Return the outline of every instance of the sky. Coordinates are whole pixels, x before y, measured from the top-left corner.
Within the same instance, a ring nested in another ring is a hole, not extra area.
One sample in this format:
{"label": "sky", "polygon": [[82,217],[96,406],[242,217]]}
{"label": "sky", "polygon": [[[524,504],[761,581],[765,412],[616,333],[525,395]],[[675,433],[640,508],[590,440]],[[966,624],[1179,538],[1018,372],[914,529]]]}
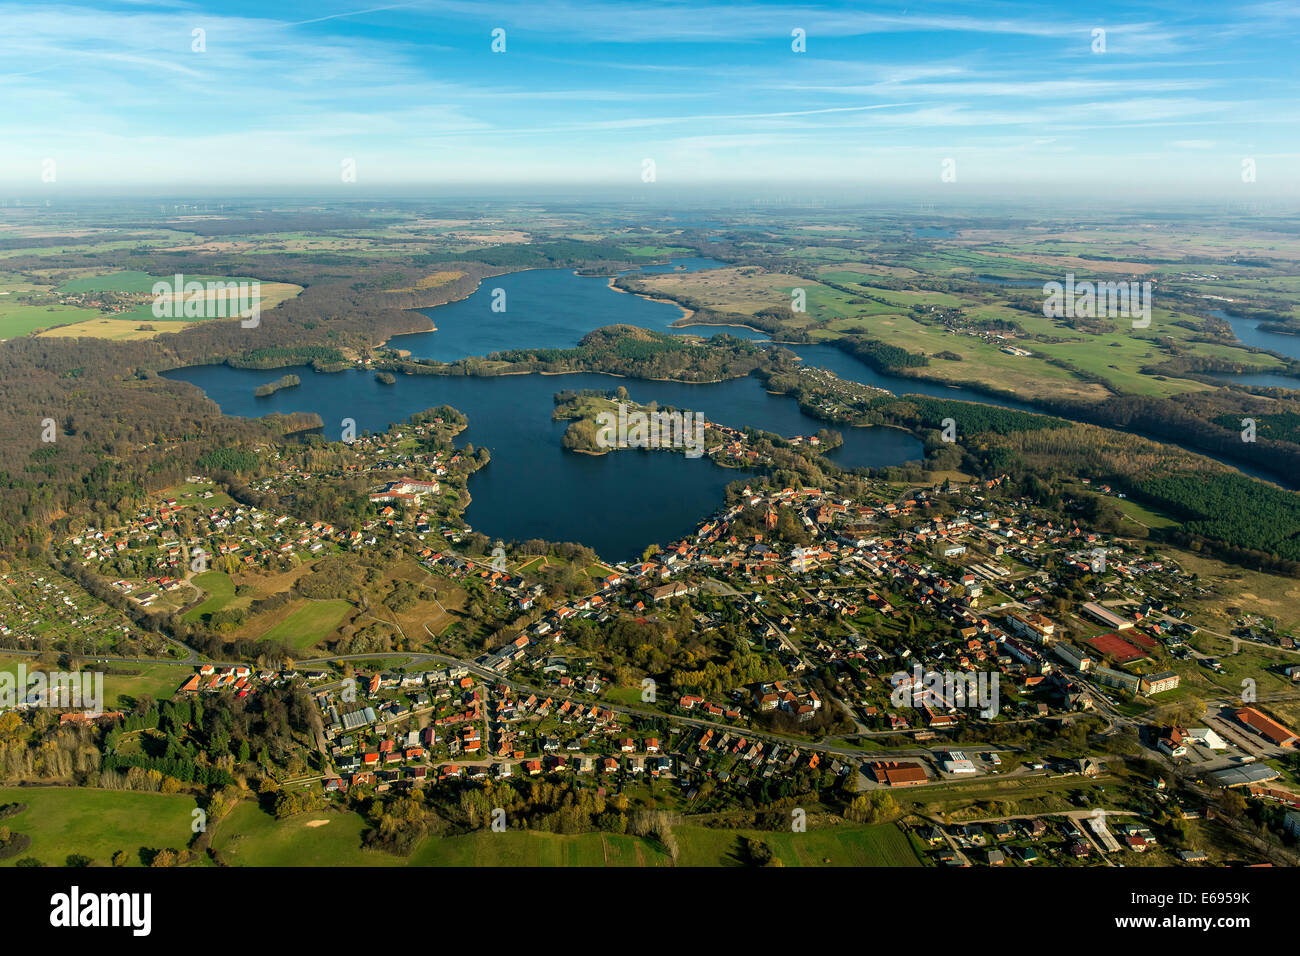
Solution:
{"label": "sky", "polygon": [[629,187],[771,184],[795,191],[836,185],[935,189],[1033,186],[1103,200],[1107,189],[1231,196],[1295,195],[1300,182],[1299,3],[1289,2],[1011,3],[864,3],[421,0],[400,3],[135,0],[89,4],[0,2],[0,188],[50,192],[98,187],[287,186],[345,191],[401,185],[597,184]]}

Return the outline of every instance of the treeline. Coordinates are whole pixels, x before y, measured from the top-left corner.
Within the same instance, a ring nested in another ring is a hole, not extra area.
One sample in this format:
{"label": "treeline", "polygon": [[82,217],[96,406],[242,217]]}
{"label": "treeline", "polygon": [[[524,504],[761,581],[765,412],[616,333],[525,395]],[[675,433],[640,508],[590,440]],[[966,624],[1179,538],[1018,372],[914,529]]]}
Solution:
{"label": "treeline", "polygon": [[113,755],[105,758],[101,769],[106,772],[122,772],[134,768],[161,773],[163,777],[204,786],[222,786],[236,783],[235,778],[229,772],[217,767],[198,764],[192,760],[179,757],[157,758],[135,755],[127,756]]}
{"label": "treeline", "polygon": [[132,725],[130,717],[104,734],[102,770],[107,774],[137,770],[203,786],[221,786],[236,783],[235,772],[256,762],[266,774],[274,768],[301,768],[305,766],[297,734],[309,740],[320,730],[320,717],[307,691],[299,684],[277,689],[265,688],[243,699],[228,693],[183,697],[156,706],[147,697],[136,701],[137,728],[154,731],[140,738],[141,751],[123,755],[117,748]]}
{"label": "treeline", "polygon": [[271,395],[282,389],[291,388],[299,386],[301,382],[300,377],[294,374],[286,374],[273,382],[264,384],[255,388],[254,393],[256,397],[266,397]]}
{"label": "treeline", "polygon": [[224,363],[234,368],[255,369],[270,369],[292,364],[309,364],[322,363],[329,365],[341,363],[345,361],[341,352],[336,348],[313,346],[277,347],[253,349],[227,358]]}
{"label": "treeline", "polygon": [[[1041,403],[1046,409],[1067,418],[1111,428],[1123,429],[1154,440],[1173,443],[1232,462],[1240,462],[1279,476],[1300,474],[1300,444],[1284,439],[1281,433],[1259,435],[1254,442],[1242,441],[1243,419],[1283,415],[1300,409],[1300,404],[1288,397],[1266,398],[1235,389],[1182,394],[1166,398],[1150,396],[1117,396],[1095,403],[1046,400]],[[1235,428],[1223,423],[1235,421]]]}
{"label": "treeline", "polygon": [[585,242],[573,240],[557,240],[532,243],[506,244],[451,254],[443,253],[416,257],[414,261],[417,265],[441,262],[473,262],[514,269],[549,268],[577,268],[600,264],[615,266],[629,266],[654,262],[656,257],[635,256],[628,250],[616,244],[604,242]]}
{"label": "treeline", "polygon": [[860,335],[855,335],[834,340],[834,344],[842,350],[860,359],[879,371],[889,371],[898,369],[922,367],[929,364],[929,359],[924,355]]}
{"label": "treeline", "polygon": [[463,429],[468,423],[467,417],[456,408],[444,404],[412,415],[409,420],[413,424],[434,424],[437,419],[441,419],[444,427],[453,432]]}
{"label": "treeline", "polygon": [[510,363],[510,371],[583,371],[604,372],[642,379],[671,379],[676,381],[703,382],[741,377],[759,368],[763,361],[763,352],[750,341],[719,334],[708,344],[693,344],[677,336],[624,325],[614,325],[591,331],[573,349],[523,349],[498,352],[487,357],[490,361]]}
{"label": "treeline", "polygon": [[1186,533],[1225,542],[1245,551],[1255,552],[1300,565],[1300,496],[1236,473],[1214,475],[1175,475],[1138,480],[1130,484],[1135,495],[1180,518]]}
{"label": "treeline", "polygon": [[92,784],[99,769],[100,755],[96,742],[96,731],[94,727],[61,725],[56,714],[47,709],[38,709],[25,720],[18,712],[12,710],[0,715],[0,779],[8,783],[42,780]]}
{"label": "treeline", "polygon": [[1150,529],[1150,536],[1193,550],[1211,553],[1223,560],[1251,568],[1291,575],[1300,574],[1298,528],[1300,497],[1172,445],[1161,444],[1136,435],[1084,424],[1056,430],[1012,433],[981,443],[967,442],[967,453],[976,472],[988,475],[998,468],[1016,475],[1033,475],[1051,485],[1081,476],[1112,483],[1137,499],[1180,520],[1181,527]]}
{"label": "treeline", "polygon": [[[950,419],[955,423],[957,436],[990,433],[1003,435],[1018,432],[1069,427],[1069,422],[1051,416],[971,402],[912,395],[902,399],[883,397],[876,401],[875,408],[892,419],[894,424],[919,424],[930,428],[941,429],[945,420]],[[918,411],[914,419],[911,413],[912,407]]]}

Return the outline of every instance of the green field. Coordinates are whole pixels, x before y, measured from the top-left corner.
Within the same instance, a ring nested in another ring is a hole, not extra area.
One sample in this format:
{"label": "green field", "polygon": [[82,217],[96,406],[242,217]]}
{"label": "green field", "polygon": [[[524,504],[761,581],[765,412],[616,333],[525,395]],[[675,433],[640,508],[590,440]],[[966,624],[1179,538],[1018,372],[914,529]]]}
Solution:
{"label": "green field", "polygon": [[1141,505],[1129,499],[1116,500],[1117,507],[1128,517],[1149,528],[1177,527],[1177,521],[1163,514]]}
{"label": "green field", "polygon": [[[217,828],[212,843],[232,865],[271,866],[512,866],[665,866],[671,863],[665,849],[652,841],[621,834],[595,833],[564,835],[531,831],[483,832],[425,839],[408,859],[360,848],[365,823],[357,814],[319,811],[278,822],[250,801],[237,807]],[[738,866],[741,836],[764,841],[787,866],[916,866],[921,865],[904,833],[895,825],[845,826],[802,833],[715,829],[685,824],[673,828],[680,851],[678,866]]]}
{"label": "green field", "polygon": [[293,611],[285,618],[262,635],[260,639],[283,641],[297,651],[307,649],[334,631],[351,609],[351,603],[341,599],[317,601],[307,601]]}
{"label": "green field", "polygon": [[[61,293],[74,293],[92,291],[111,291],[137,293],[151,293],[156,283],[165,281],[170,288],[174,280],[174,276],[155,276],[141,271],[122,271],[101,275],[86,276],[66,281],[56,290]],[[251,282],[256,280],[245,278],[233,279],[203,275],[184,275],[184,282],[237,281]]]}
{"label": "green field", "polygon": [[71,853],[89,857],[98,865],[107,866],[116,851],[125,850],[131,866],[143,865],[140,850],[184,849],[192,837],[192,811],[197,808],[194,799],[188,795],[53,787],[0,788],[0,803],[24,803],[27,810],[3,821],[11,830],[31,837],[31,845],[23,854],[0,862],[4,866],[13,866],[22,856],[34,857],[49,866],[62,866]]}
{"label": "green field", "polygon": [[[396,857],[361,849],[361,835],[365,827],[364,819],[356,813],[307,813],[280,822],[250,800],[240,804],[214,827],[212,845],[230,865],[247,866],[369,866],[400,865],[403,861]],[[324,826],[308,826],[312,821],[329,820]]]}
{"label": "green field", "polygon": [[0,297],[0,340],[27,335],[31,332],[56,326],[81,322],[99,317],[101,313],[95,310],[63,305],[30,305],[17,302],[7,302],[7,297]]}
{"label": "green field", "polygon": [[[220,490],[210,481],[196,483],[184,482],[162,491],[162,497],[176,499],[179,505],[193,507],[207,510],[232,506],[234,502],[225,492]],[[211,493],[213,497],[203,498],[204,493]]]}
{"label": "green field", "polygon": [[[627,835],[599,833],[564,835],[529,831],[487,832],[424,839],[409,859],[361,848],[365,822],[357,813],[327,810],[278,821],[251,800],[240,803],[228,816],[213,825],[212,845],[229,865],[241,866],[666,866],[671,862],[665,850],[655,842]],[[22,855],[35,857],[48,865],[62,865],[68,854],[82,854],[105,866],[117,850],[127,851],[131,865],[142,865],[141,850],[186,847],[191,837],[192,812],[196,805],[191,796],[57,787],[0,788],[0,803],[23,802],[29,809],[5,821],[14,831],[31,836],[31,847]],[[843,826],[800,833],[713,829],[693,824],[673,828],[680,851],[678,866],[739,866],[740,837],[763,840],[787,866],[914,866],[920,864],[903,832],[893,824],[873,826]]]}
{"label": "green field", "polygon": [[684,825],[673,828],[681,851],[678,865],[689,866],[743,865],[740,857],[741,837],[762,841],[768,845],[785,866],[880,866],[901,867],[921,865],[903,831],[892,823],[872,826],[845,825],[823,829],[810,829],[805,833],[715,829]]}
{"label": "green field", "polygon": [[201,620],[204,616],[222,609],[235,597],[235,585],[227,573],[216,571],[210,571],[193,576],[191,582],[202,589],[208,595],[204,602],[184,614],[184,620],[192,622]]}
{"label": "green field", "polygon": [[[104,673],[104,706],[110,709],[121,705],[120,696],[132,701],[145,694],[156,699],[165,699],[171,697],[179,686],[194,670],[187,664],[148,663],[136,664],[121,662],[115,662],[103,665],[89,664],[87,669],[106,668],[134,673]],[[37,668],[37,658],[9,656],[0,658],[0,671],[16,675],[18,664],[23,662],[29,674]]]}
{"label": "green field", "polygon": [[594,833],[571,835],[516,831],[502,833],[482,832],[446,837],[426,837],[409,859],[362,848],[361,839],[366,823],[357,813],[317,811],[278,821],[251,802],[241,803],[214,831],[213,845],[229,864],[248,866],[536,866],[666,865],[667,855],[646,841],[630,836]]}
{"label": "green field", "polygon": [[188,664],[167,664],[151,663],[136,665],[115,663],[102,666],[138,670],[137,674],[106,674],[104,681],[104,694],[106,707],[122,706],[124,697],[131,702],[145,694],[159,701],[170,698],[178,688],[195,670]]}

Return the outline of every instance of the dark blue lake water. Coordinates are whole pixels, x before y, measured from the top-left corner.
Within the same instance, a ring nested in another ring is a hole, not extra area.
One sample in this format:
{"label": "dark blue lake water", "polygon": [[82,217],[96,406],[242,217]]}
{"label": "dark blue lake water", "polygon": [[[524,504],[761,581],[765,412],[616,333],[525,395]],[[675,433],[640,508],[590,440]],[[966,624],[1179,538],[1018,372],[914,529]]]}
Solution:
{"label": "dark blue lake water", "polygon": [[[1236,316],[1221,309],[1210,310],[1209,314],[1228,323],[1237,339],[1245,345],[1257,348],[1267,349],[1292,358],[1300,358],[1300,336],[1259,330],[1259,321]],[[1214,373],[1213,377],[1228,382],[1261,387],[1278,387],[1300,391],[1300,378],[1274,373]]]}
{"label": "dark blue lake water", "polygon": [[1287,357],[1300,359],[1300,336],[1259,330],[1259,321],[1237,316],[1223,310],[1210,310],[1209,314],[1226,322],[1230,325],[1237,339],[1247,346],[1271,350]]}
{"label": "dark blue lake water", "polygon": [[[482,285],[466,299],[420,311],[431,318],[438,330],[393,337],[391,346],[411,351],[414,357],[446,362],[520,347],[572,348],[592,329],[620,323],[668,332],[670,324],[683,316],[683,310],[675,304],[651,300],[609,288],[609,278],[579,276],[568,270],[547,269],[519,272],[484,279]],[[723,263],[711,259],[683,258],[664,266],[647,266],[643,272],[688,271],[720,267]]]}
{"label": "dark blue lake water", "polygon": [[1294,390],[1300,390],[1300,378],[1270,373],[1239,373],[1218,372],[1208,373],[1210,377],[1226,382],[1257,387],[1276,387]]}
{"label": "dark blue lake water", "polygon": [[[599,457],[566,452],[559,443],[568,423],[551,420],[554,393],[564,390],[628,388],[632,400],[702,411],[709,420],[739,427],[750,425],[788,437],[813,434],[825,424],[802,413],[792,399],[768,394],[756,377],[699,385],[631,380],[597,374],[504,376],[492,378],[399,375],[396,385],[382,386],[370,372],[315,373],[309,366],[264,371],[202,366],[168,372],[167,377],[196,384],[229,415],[255,417],[274,412],[315,412],[322,417],[326,438],[339,439],[344,418],[354,418],[358,431],[379,431],[426,408],[448,404],[467,414],[469,426],[458,441],[490,448],[493,461],[470,478],[471,504],[465,519],[478,531],[507,541],[533,538],[582,542],[609,560],[635,559],[651,543],[664,543],[687,534],[722,502],[725,485],[747,474],[669,452],[620,451]],[[841,467],[884,466],[921,458],[922,444],[906,432],[886,428],[844,429],[845,445],[826,456]],[[287,373],[300,375],[302,385],[260,399],[253,394],[256,386]]]}

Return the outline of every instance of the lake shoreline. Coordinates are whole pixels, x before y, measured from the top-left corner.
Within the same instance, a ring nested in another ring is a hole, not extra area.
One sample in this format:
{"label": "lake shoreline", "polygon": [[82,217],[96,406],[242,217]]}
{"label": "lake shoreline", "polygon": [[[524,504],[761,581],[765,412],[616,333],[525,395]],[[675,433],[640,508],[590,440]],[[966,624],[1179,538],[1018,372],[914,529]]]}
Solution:
{"label": "lake shoreline", "polygon": [[[682,310],[682,315],[676,322],[684,321],[695,315],[695,311],[688,308],[670,298],[653,296],[645,293],[633,292],[620,288],[615,284],[618,276],[608,278],[607,287],[618,293],[632,295],[647,301],[656,302],[675,306]],[[670,328],[676,323],[670,323]]]}
{"label": "lake shoreline", "polygon": [[[576,541],[593,548],[604,560],[638,554],[651,543],[662,545],[692,533],[700,521],[721,506],[728,483],[753,471],[744,467],[697,468],[682,454],[652,455],[569,454],[561,443],[566,424],[550,420],[556,388],[607,392],[625,383],[637,402],[700,410],[708,420],[738,428],[753,427],[777,436],[812,435],[831,424],[807,415],[790,396],[769,395],[755,376],[744,376],[711,383],[636,380],[601,372],[566,371],[563,382],[552,382],[546,373],[526,372],[489,378],[468,376],[401,376],[396,387],[378,384],[370,371],[357,369],[341,378],[300,367],[301,387],[254,402],[250,386],[264,380],[264,372],[221,365],[198,365],[164,375],[197,387],[227,415],[257,418],[269,413],[314,412],[332,438],[341,420],[352,418],[357,429],[379,432],[422,410],[446,404],[465,414],[469,424],[457,442],[491,450],[491,466],[476,470],[467,482],[468,501],[462,520],[484,533],[507,540]],[[843,428],[844,446],[831,452],[830,463],[843,470],[892,467],[923,458],[923,442],[900,428],[871,431]]]}

